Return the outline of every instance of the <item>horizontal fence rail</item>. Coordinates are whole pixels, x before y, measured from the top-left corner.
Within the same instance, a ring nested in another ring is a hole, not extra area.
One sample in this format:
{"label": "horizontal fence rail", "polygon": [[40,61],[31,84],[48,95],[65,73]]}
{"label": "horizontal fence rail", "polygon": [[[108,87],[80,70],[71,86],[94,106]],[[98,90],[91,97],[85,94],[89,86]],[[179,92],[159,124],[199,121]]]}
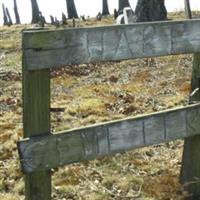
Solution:
{"label": "horizontal fence rail", "polygon": [[192,136],[200,134],[200,103],[188,106],[164,111],[152,114],[139,116],[95,125],[65,132],[59,134],[55,134],[43,136],[38,136],[23,140],[18,143],[18,146],[23,172],[26,173],[54,168],[60,166],[81,161],[94,159],[103,156],[123,152],[127,150],[174,140]]}
{"label": "horizontal fence rail", "polygon": [[187,20],[183,21],[172,21],[145,23],[139,23],[128,25],[118,25],[102,27],[86,28],[79,28],[51,31],[23,31],[23,54],[26,65],[29,70],[34,70],[53,67],[59,67],[67,65],[106,61],[111,61],[127,59],[148,57],[170,55],[174,54],[191,53],[199,52],[200,42],[200,20]]}

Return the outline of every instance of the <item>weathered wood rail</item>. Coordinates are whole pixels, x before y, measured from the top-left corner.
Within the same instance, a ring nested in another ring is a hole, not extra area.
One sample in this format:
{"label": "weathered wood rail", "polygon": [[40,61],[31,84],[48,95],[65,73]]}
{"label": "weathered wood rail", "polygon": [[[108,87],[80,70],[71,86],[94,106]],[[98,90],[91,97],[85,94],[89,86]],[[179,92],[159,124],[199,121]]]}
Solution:
{"label": "weathered wood rail", "polygon": [[33,70],[77,64],[106,61],[111,61],[128,59],[149,57],[158,56],[187,53],[192,53],[199,52],[200,40],[200,20],[186,20],[184,21],[174,21],[142,23],[138,23],[129,25],[118,25],[102,27],[88,28],[81,28],[53,31],[25,31],[23,35],[23,46],[26,63],[27,68]]}
{"label": "weathered wood rail", "polygon": [[95,125],[51,135],[42,136],[26,139],[23,141],[19,142],[20,160],[23,161],[23,171],[27,173],[49,169],[81,161],[94,159],[102,156],[109,155],[140,147],[151,145],[178,139],[189,137],[200,134],[200,122],[200,104],[197,104],[189,106],[142,116],[128,118],[120,120]]}
{"label": "weathered wood rail", "polygon": [[[187,53],[195,53],[194,60],[192,86],[193,90],[199,87],[200,67],[200,20],[187,20],[183,21],[174,21],[143,23],[136,24],[88,28],[69,29],[53,31],[41,30],[36,31],[30,30],[23,31],[23,109],[24,140],[18,142],[18,147],[23,171],[25,174],[26,200],[51,200],[51,169],[71,163],[94,159],[105,155],[109,155],[140,147],[183,138],[187,138],[184,153],[183,164],[181,173],[183,183],[191,182],[195,179],[200,177],[200,163],[198,147],[192,145],[200,143],[200,105],[198,102],[200,99],[199,91],[192,99],[196,104],[152,114],[128,118],[67,131],[58,134],[50,132],[50,69],[67,65],[96,62],[160,56]],[[193,195],[192,200],[197,199],[200,195],[199,183],[189,188],[189,190]],[[187,172],[191,168],[193,172]]]}

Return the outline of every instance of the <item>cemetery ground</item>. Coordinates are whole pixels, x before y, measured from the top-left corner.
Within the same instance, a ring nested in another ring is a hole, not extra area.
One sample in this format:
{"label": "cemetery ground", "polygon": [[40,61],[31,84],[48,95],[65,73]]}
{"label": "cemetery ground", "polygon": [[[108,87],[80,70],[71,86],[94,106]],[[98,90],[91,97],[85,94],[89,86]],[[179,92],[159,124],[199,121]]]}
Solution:
{"label": "cemetery ground", "polygon": [[[149,113],[162,110],[176,106],[187,105],[189,96],[192,64],[192,55],[179,55],[177,56],[160,57],[153,59],[141,59],[118,62],[99,63],[95,64],[81,65],[73,67],[69,66],[58,70],[51,71],[51,128],[53,132],[126,117],[145,113]],[[183,141],[177,141],[166,143],[131,151],[123,154],[118,154],[113,157],[106,157],[96,160],[79,164],[70,165],[59,169],[52,169],[53,179],[53,199],[58,200],[72,200],[81,199],[86,200],[117,199],[121,200],[126,199],[149,200],[181,200],[187,195],[179,183],[179,175],[180,171]],[[23,137],[22,120],[22,96],[21,49],[21,32],[26,26],[14,26],[10,27],[0,27],[0,200],[20,200],[24,198],[24,185],[23,176],[20,170],[19,158],[17,151],[17,141]],[[114,22],[108,17],[101,22],[96,22],[93,18],[89,21],[78,24],[80,26],[109,24]],[[177,15],[172,15],[172,17],[177,17]]]}

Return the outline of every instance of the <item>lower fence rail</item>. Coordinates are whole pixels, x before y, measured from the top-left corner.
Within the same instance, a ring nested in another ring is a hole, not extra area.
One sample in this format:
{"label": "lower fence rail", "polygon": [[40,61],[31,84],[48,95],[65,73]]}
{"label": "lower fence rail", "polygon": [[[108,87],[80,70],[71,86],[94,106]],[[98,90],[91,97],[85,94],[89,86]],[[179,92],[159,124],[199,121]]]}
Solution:
{"label": "lower fence rail", "polygon": [[111,155],[133,149],[146,146],[175,140],[197,135],[200,133],[200,103],[191,105],[155,113],[151,114],[128,118],[95,125],[77,129],[66,131],[61,133],[31,137],[18,142],[18,147],[23,173],[31,173],[37,171],[46,170],[57,167],[86,160],[90,160],[107,155]]}

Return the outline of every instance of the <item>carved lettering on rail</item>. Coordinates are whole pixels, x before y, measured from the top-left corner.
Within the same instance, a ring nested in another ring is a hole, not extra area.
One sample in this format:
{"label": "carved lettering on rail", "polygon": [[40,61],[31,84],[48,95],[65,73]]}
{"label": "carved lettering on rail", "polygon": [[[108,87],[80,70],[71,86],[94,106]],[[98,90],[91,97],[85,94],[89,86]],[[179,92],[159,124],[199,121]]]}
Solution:
{"label": "carved lettering on rail", "polygon": [[70,29],[65,30],[41,32],[28,32],[24,33],[23,44],[24,55],[27,67],[32,70],[53,67],[94,62],[109,61],[121,60],[135,58],[169,55],[173,54],[192,53],[199,52],[200,40],[200,20],[194,20],[192,21],[183,21],[142,23],[127,25],[87,28]]}

